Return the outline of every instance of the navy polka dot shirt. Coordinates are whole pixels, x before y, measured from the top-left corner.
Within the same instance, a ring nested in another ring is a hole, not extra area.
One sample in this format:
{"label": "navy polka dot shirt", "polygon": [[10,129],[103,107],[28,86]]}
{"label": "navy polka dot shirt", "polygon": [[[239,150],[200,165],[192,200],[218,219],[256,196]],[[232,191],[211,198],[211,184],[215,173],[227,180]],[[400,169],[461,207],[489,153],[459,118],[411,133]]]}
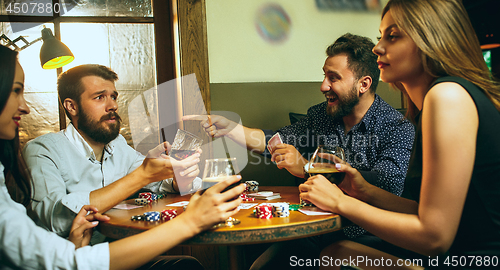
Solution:
{"label": "navy polka dot shirt", "polygon": [[[379,97],[375,94],[375,100],[361,121],[345,134],[343,119],[335,120],[326,113],[327,101],[308,108],[307,116],[295,123],[278,130],[285,144],[293,145],[309,160],[317,145],[337,145],[344,149],[347,162],[353,167],[360,171],[367,181],[383,189],[400,196],[403,190],[405,177],[415,134],[414,126],[397,111]],[[343,229],[347,236],[354,237],[366,232],[358,226],[350,226]],[[273,132],[265,130],[266,137],[272,136]]]}

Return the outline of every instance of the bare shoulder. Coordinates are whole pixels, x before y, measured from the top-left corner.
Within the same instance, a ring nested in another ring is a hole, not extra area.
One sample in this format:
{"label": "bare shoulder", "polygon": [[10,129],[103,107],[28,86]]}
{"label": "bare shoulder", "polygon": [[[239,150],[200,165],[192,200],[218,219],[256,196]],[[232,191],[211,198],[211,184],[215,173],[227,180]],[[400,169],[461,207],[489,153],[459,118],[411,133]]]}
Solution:
{"label": "bare shoulder", "polygon": [[453,106],[459,106],[463,109],[465,108],[463,106],[476,110],[475,104],[472,98],[465,88],[463,88],[460,84],[453,82],[444,82],[435,85],[429,90],[425,97],[424,102],[424,107],[429,106],[444,106],[450,109],[461,109]]}
{"label": "bare shoulder", "polygon": [[458,127],[472,132],[477,129],[479,120],[476,106],[474,101],[466,89],[459,84],[452,82],[443,82],[434,86],[429,90],[424,99],[423,112],[424,119],[428,121],[440,129],[447,129],[451,131]]}

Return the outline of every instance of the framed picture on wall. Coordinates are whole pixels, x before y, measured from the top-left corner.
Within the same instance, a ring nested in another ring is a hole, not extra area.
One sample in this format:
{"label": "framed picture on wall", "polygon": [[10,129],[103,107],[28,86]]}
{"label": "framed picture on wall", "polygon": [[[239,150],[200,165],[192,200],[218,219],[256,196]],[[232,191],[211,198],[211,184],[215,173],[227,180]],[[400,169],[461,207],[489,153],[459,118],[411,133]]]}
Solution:
{"label": "framed picture on wall", "polygon": [[360,11],[377,12],[381,10],[381,0],[315,0],[317,8],[322,11]]}

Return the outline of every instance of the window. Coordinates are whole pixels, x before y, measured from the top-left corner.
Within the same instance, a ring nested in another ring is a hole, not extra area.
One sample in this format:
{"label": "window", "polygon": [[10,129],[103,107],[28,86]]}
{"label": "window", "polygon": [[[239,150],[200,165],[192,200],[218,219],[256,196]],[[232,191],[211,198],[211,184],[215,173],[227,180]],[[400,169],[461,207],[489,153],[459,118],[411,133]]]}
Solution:
{"label": "window", "polygon": [[[70,48],[75,56],[75,60],[71,63],[58,70],[45,70],[40,67],[39,54],[42,42],[38,42],[20,52],[19,59],[25,71],[26,99],[31,110],[30,115],[24,117],[20,127],[20,135],[21,145],[32,139],[44,134],[58,131],[66,126],[64,111],[59,111],[56,85],[57,75],[72,67],[82,64],[94,63],[109,66],[118,74],[119,80],[116,84],[117,89],[120,93],[119,100],[119,113],[123,120],[121,134],[127,139],[128,143],[132,145],[127,108],[131,100],[157,84],[157,72],[155,41],[158,37],[154,30],[153,1],[129,0],[84,0],[74,1],[50,0],[45,2],[64,4],[72,2],[79,3],[64,14],[54,13],[50,16],[20,15],[7,15],[7,9],[10,3],[30,3],[35,1],[21,0],[0,0],[0,32],[13,39],[21,35],[25,37],[28,41],[32,41],[41,36],[42,24],[51,29],[56,37],[60,35],[60,40]],[[171,47],[163,41],[171,37],[165,39],[160,36],[161,47]],[[25,30],[13,32],[12,26],[20,26]],[[174,64],[169,64],[169,68],[173,68]]]}

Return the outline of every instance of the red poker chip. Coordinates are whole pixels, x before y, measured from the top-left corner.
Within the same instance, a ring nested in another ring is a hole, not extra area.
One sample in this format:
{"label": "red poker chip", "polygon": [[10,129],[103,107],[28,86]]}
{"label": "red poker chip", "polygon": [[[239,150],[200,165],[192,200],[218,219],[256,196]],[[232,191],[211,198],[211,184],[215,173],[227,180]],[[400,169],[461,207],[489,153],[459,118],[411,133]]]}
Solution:
{"label": "red poker chip", "polygon": [[255,207],[256,209],[256,214],[258,218],[263,219],[268,219],[272,218],[272,206],[269,204],[262,204]]}
{"label": "red poker chip", "polygon": [[139,193],[139,198],[143,198],[147,199],[150,204],[153,201],[152,194],[151,192],[141,192],[143,193]]}
{"label": "red poker chip", "polygon": [[161,212],[161,220],[163,221],[167,221],[172,219],[176,217],[177,215],[177,211],[174,209],[166,209],[162,211]]}
{"label": "red poker chip", "polygon": [[257,216],[259,217],[257,218],[262,219],[270,219],[274,216],[271,214],[261,214]]}

